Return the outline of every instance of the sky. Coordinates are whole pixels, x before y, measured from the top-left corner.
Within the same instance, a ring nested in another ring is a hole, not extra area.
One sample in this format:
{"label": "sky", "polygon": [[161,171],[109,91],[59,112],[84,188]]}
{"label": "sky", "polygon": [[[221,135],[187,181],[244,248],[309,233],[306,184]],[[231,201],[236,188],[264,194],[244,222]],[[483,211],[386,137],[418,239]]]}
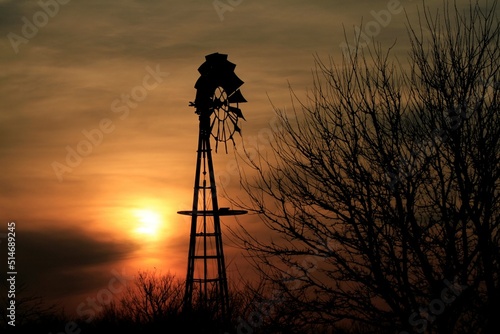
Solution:
{"label": "sky", "polygon": [[[416,18],[419,0],[281,0],[269,1],[247,0],[85,0],[0,0],[0,172],[0,247],[5,257],[7,222],[16,221],[16,258],[18,277],[31,290],[71,312],[82,302],[107,287],[115,276],[129,277],[141,270],[153,269],[185,278],[190,219],[175,212],[191,208],[199,121],[189,105],[196,93],[194,85],[199,76],[197,70],[207,55],[216,52],[228,54],[228,60],[236,64],[235,73],[245,82],[240,91],[249,102],[240,106],[247,121],[241,122],[242,136],[236,138],[238,148],[242,143],[267,148],[262,135],[271,128],[274,118],[272,104],[279,108],[291,108],[289,85],[302,98],[311,87],[314,58],[341,60],[344,42],[353,42],[354,32],[359,30],[386,46],[396,43],[393,53],[404,58],[409,50],[404,17]],[[228,196],[239,196],[238,176],[231,170],[236,157],[233,149],[228,154],[221,152],[214,155],[215,169]],[[242,251],[228,239],[224,241],[230,281],[237,278],[237,272],[251,271],[242,259]],[[265,233],[256,215],[239,219],[257,234]],[[223,218],[223,231],[237,223],[231,218]],[[428,6],[440,7],[441,0],[429,1]],[[229,202],[220,196],[221,207]]]}

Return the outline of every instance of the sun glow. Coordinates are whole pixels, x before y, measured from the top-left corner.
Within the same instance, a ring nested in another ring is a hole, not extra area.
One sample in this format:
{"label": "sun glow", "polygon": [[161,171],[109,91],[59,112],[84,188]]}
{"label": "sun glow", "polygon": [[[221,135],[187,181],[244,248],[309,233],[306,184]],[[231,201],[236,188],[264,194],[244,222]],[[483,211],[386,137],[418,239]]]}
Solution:
{"label": "sun glow", "polygon": [[139,209],[134,211],[134,214],[138,220],[138,226],[134,232],[139,235],[143,236],[154,237],[158,236],[160,230],[162,226],[162,218],[160,214],[152,210],[148,209]]}

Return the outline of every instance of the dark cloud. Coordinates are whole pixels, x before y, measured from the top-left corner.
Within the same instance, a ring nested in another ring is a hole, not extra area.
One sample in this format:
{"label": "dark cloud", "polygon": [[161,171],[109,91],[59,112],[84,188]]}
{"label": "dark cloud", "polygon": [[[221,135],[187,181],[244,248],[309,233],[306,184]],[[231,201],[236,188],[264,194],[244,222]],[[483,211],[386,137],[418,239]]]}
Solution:
{"label": "dark cloud", "polygon": [[22,25],[21,20],[22,16],[26,14],[26,4],[29,3],[29,0],[0,0],[0,29],[4,29],[9,30],[9,28],[13,28],[20,24]]}
{"label": "dark cloud", "polygon": [[[101,240],[92,235],[77,229],[66,229],[47,226],[43,228],[34,230],[27,230],[19,227],[16,232],[16,268],[20,282],[24,282],[29,290],[43,296],[68,295],[83,291],[91,290],[102,285],[102,280],[110,275],[111,270],[121,271],[117,264],[127,258],[137,249],[137,245],[125,241]],[[2,257],[6,257],[5,246],[5,239],[2,239]]]}
{"label": "dark cloud", "polygon": [[[58,271],[63,268],[70,271],[80,268],[109,263],[121,259],[136,248],[130,243],[109,242],[97,240],[83,232],[78,230],[70,230],[46,228],[46,231],[21,232],[18,242],[22,244],[20,256],[21,265],[23,262],[39,264],[43,266],[43,270],[35,270],[45,272]],[[24,255],[28,261],[24,261]]]}

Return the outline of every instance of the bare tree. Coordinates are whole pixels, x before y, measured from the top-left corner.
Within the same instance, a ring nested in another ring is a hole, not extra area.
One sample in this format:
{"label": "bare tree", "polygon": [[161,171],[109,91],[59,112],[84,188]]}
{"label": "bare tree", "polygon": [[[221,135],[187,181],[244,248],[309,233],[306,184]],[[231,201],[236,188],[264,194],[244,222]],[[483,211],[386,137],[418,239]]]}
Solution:
{"label": "bare tree", "polygon": [[[55,305],[47,303],[44,298],[36,294],[30,292],[27,285],[22,281],[18,281],[15,292],[10,292],[8,281],[0,282],[0,304],[3,310],[0,317],[0,328],[6,331],[22,328],[24,330],[29,330],[35,328],[40,328],[41,325],[45,325],[49,323],[55,323],[62,318],[62,311],[57,309]],[[13,306],[10,301],[15,300],[15,309],[13,313],[8,309]]]}
{"label": "bare tree", "polygon": [[124,296],[120,301],[119,309],[122,314],[124,319],[127,319],[137,324],[152,323],[156,323],[170,317],[178,316],[182,305],[182,299],[183,295],[182,282],[170,274],[159,275],[154,271],[144,271],[138,273],[137,278],[134,285],[129,287]]}
{"label": "bare tree", "polygon": [[[110,330],[131,332],[144,331],[150,333],[163,333],[166,327],[173,332],[220,333],[225,327],[229,330],[237,327],[237,319],[226,319],[220,317],[219,309],[215,304],[217,299],[210,296],[208,304],[200,299],[205,297],[194,291],[193,307],[186,311],[183,307],[183,302],[185,282],[170,274],[159,274],[155,271],[142,271],[137,274],[134,284],[129,286],[123,296],[117,303],[113,303],[104,308],[97,319],[84,330],[106,333]],[[244,289],[230,289],[230,305],[231,315],[238,316],[249,303],[249,299],[252,295]]]}
{"label": "bare tree", "polygon": [[266,315],[267,321],[304,329],[322,325],[323,330],[347,323],[378,329],[385,333],[495,333],[500,327],[500,233],[499,163],[500,113],[500,27],[495,0],[493,5],[483,7],[476,2],[463,9],[447,4],[443,12],[435,14],[424,8],[417,28],[409,22],[408,33],[411,45],[408,67],[391,60],[391,50],[385,52],[379,47],[349,50],[339,66],[332,60],[327,64],[317,59],[313,91],[306,103],[300,101],[293,117],[275,108],[282,125],[275,135],[271,152],[246,160],[252,169],[242,175],[242,185],[249,197],[248,202],[238,201],[237,205],[259,215],[273,236],[271,240],[256,237],[242,226],[235,232],[254,260],[254,264],[269,283],[268,295],[264,298],[274,309]]}

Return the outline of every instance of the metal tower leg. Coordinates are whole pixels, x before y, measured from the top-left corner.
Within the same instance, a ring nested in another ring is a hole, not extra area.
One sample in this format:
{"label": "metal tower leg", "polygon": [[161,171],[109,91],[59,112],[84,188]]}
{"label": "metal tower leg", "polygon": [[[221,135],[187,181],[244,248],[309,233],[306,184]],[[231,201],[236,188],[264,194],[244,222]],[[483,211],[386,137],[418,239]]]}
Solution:
{"label": "metal tower leg", "polygon": [[[225,317],[229,308],[229,301],[227,279],[226,274],[218,203],[217,198],[215,178],[210,143],[210,132],[206,130],[208,119],[203,119],[200,115],[200,133],[198,145],[192,212],[178,212],[192,215],[188,259],[188,264],[184,302],[185,309],[193,309],[193,293],[198,293],[196,302],[200,303],[200,307],[205,308],[216,306],[221,317]],[[213,219],[213,226],[209,223]]]}

